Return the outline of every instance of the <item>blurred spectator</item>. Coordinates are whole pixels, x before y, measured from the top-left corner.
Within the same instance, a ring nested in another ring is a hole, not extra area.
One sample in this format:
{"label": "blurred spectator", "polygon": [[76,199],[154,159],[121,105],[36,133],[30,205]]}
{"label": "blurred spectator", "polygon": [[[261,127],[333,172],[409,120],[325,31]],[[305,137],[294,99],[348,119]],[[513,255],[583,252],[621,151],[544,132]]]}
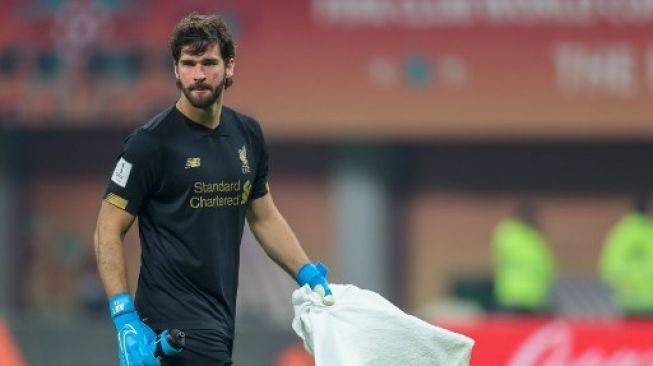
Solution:
{"label": "blurred spectator", "polygon": [[543,313],[548,310],[550,294],[556,279],[556,265],[551,251],[546,240],[539,231],[536,220],[536,208],[530,200],[521,200],[517,205],[515,214],[499,222],[495,228],[493,236],[494,278],[494,296],[500,310],[520,314]]}
{"label": "blurred spectator", "polygon": [[3,48],[0,52],[0,126],[19,123],[16,119],[17,114],[16,95],[21,93],[24,88],[24,83],[23,79],[26,72],[24,65],[25,61],[17,46],[11,45]]}
{"label": "blurred spectator", "polygon": [[611,288],[617,305],[626,316],[653,316],[653,221],[648,211],[648,198],[645,194],[635,199],[633,211],[627,214],[608,232],[600,258],[599,266],[600,276]]}
{"label": "blurred spectator", "polygon": [[32,219],[31,228],[32,237],[30,252],[30,259],[26,269],[27,285],[26,291],[27,305],[33,315],[55,318],[60,318],[64,316],[72,316],[79,311],[80,300],[77,293],[80,283],[84,278],[85,265],[89,260],[90,254],[80,233],[74,230],[63,226],[54,218],[44,214],[35,214]]}
{"label": "blurred spectator", "polygon": [[95,260],[92,256],[88,256],[83,270],[78,277],[76,294],[83,307],[84,312],[90,316],[104,316],[106,311],[106,302],[105,295],[99,275],[97,271],[97,265]]}

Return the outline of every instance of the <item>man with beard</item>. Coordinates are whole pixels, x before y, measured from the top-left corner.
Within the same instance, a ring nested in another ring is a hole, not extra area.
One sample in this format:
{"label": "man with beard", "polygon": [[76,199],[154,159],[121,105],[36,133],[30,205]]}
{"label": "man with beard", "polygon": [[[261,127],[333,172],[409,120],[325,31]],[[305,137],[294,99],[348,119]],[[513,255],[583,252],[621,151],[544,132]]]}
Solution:
{"label": "man with beard", "polygon": [[[172,328],[183,329],[186,335],[186,344],[183,351],[163,361],[165,365],[231,365],[236,295],[238,282],[239,250],[245,219],[266,253],[301,285],[307,284],[320,295],[327,306],[335,302],[326,278],[326,266],[311,263],[291,229],[274,204],[267,184],[268,154],[261,129],[257,121],[223,105],[223,92],[232,85],[235,63],[235,45],[225,23],[216,16],[193,13],[181,20],[175,28],[170,40],[177,86],[181,91],[179,101],[128,136],[118,159],[100,209],[95,237],[95,247],[99,271],[109,302],[110,313],[118,333],[120,365],[158,365],[153,353],[156,333]],[[142,250],[140,277],[134,305],[127,284],[122,241],[137,216]],[[175,353],[176,349],[168,347],[165,353]]]}

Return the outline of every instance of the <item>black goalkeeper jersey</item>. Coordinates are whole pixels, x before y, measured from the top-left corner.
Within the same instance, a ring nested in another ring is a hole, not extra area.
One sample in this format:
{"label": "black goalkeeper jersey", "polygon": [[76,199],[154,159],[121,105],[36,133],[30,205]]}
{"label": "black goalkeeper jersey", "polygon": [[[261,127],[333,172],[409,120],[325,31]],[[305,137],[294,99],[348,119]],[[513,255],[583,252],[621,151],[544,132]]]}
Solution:
{"label": "black goalkeeper jersey", "polygon": [[222,109],[219,126],[213,129],[194,123],[173,106],[130,134],[118,158],[106,192],[106,201],[138,217],[140,241],[142,249],[141,268],[135,302],[140,314],[152,328],[216,329],[233,340],[236,297],[238,284],[239,252],[248,201],[267,195],[267,150],[260,126],[255,120],[226,107]]}

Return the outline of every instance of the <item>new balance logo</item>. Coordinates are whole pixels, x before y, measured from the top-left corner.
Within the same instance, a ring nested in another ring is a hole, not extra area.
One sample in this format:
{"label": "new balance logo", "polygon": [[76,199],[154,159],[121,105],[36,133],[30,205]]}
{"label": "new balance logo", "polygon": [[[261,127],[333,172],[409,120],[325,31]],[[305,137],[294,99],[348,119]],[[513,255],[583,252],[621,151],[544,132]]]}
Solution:
{"label": "new balance logo", "polygon": [[201,163],[201,162],[200,158],[196,157],[194,158],[187,158],[185,169],[195,168],[200,167]]}

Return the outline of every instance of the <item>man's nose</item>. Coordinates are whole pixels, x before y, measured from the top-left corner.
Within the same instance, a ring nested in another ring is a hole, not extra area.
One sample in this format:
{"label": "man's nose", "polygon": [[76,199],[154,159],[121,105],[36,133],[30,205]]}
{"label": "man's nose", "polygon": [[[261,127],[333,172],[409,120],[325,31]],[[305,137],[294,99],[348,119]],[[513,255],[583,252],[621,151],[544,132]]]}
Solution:
{"label": "man's nose", "polygon": [[206,79],[206,76],[201,66],[199,67],[197,67],[195,71],[194,76],[195,81],[202,81]]}

